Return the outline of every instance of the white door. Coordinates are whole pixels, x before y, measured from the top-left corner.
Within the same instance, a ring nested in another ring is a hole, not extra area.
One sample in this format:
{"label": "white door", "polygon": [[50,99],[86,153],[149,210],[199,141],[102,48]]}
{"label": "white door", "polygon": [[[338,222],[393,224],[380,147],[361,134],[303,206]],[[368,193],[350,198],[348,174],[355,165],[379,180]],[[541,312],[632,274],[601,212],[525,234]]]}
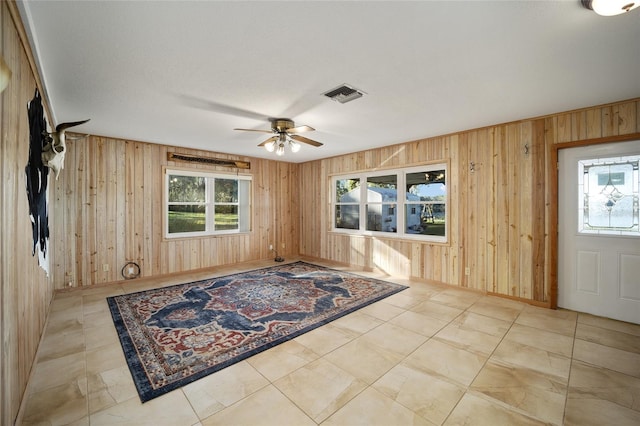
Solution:
{"label": "white door", "polygon": [[559,200],[558,307],[640,324],[640,231],[639,227],[640,141],[632,141],[564,149],[559,151]]}

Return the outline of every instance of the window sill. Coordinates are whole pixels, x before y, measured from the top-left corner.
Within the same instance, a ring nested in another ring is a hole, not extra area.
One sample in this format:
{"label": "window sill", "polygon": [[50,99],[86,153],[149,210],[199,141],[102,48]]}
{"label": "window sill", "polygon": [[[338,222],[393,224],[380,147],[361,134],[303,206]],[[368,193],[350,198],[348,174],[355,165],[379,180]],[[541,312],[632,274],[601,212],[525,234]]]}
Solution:
{"label": "window sill", "polygon": [[346,236],[360,238],[364,238],[378,240],[390,240],[403,242],[418,243],[430,245],[446,246],[450,246],[450,243],[446,240],[432,240],[417,236],[413,237],[407,235],[399,236],[391,234],[372,232],[365,233],[357,232],[352,232],[334,229],[327,232],[330,234]]}
{"label": "window sill", "polygon": [[242,231],[238,232],[234,232],[215,234],[211,234],[188,236],[180,236],[172,237],[165,235],[163,237],[163,242],[183,241],[187,240],[188,241],[199,239],[220,238],[233,237],[250,235],[253,231]]}

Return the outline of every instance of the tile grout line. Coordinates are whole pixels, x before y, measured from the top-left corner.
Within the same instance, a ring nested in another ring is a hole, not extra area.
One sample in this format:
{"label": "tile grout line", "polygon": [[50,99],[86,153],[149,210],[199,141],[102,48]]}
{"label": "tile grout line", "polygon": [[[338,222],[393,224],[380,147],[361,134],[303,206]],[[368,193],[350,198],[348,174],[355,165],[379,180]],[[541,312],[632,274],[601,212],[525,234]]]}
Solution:
{"label": "tile grout line", "polygon": [[[317,359],[322,359],[337,368],[348,373],[341,367],[337,365],[329,360],[324,358],[328,355],[352,342],[387,323],[401,314],[399,314],[394,316],[388,320],[383,320],[372,315],[371,316],[383,322],[377,325],[347,342],[337,347],[323,355]],[[322,422],[318,423],[312,418],[310,419],[319,425],[325,422],[352,401],[372,386],[375,381],[371,384],[368,384],[360,391],[353,395],[353,397],[351,398],[325,418]],[[374,303],[379,303],[384,301],[384,299],[381,299]],[[354,376],[355,380],[361,381],[361,380]],[[296,371],[304,367],[303,365],[298,369]],[[381,376],[381,377],[389,371],[390,369]],[[406,309],[402,308],[405,312],[406,312]],[[355,311],[350,314],[352,314],[358,311]],[[365,305],[362,309],[366,308]],[[391,306],[399,307],[395,305]],[[302,408],[298,407],[303,411]],[[372,304],[367,306],[372,306]],[[309,364],[308,362],[305,366]],[[296,403],[292,401],[292,403]]]}
{"label": "tile grout line", "polygon": [[[523,307],[515,318],[511,322],[509,327],[493,350],[488,356],[480,369],[471,382],[466,388],[465,392],[448,414],[442,424],[446,423],[446,422],[453,413],[464,397],[465,395],[475,393],[471,388],[474,382],[482,371],[485,368],[497,349],[504,340],[509,332],[513,327],[517,320],[527,307],[523,305]],[[484,399],[508,410],[518,413],[523,416],[534,420],[546,423],[548,421],[523,410],[513,406],[503,401],[498,400],[487,395],[481,392],[478,392],[484,397]],[[463,311],[472,313],[474,312],[469,310],[476,302]],[[566,403],[566,394],[565,396],[565,405]]]}
{"label": "tile grout line", "polygon": [[[403,310],[403,312],[386,320],[371,315],[369,315],[383,322],[364,332],[361,333],[356,337],[324,354],[311,363],[321,359],[337,368],[344,371],[344,369],[324,357],[330,354],[372,331],[379,328],[385,324],[389,324],[397,327],[397,325],[391,323],[391,321],[404,313],[410,311],[410,309],[385,302],[387,304]],[[391,367],[370,384],[368,384],[340,407],[335,410],[320,423],[309,417],[314,422],[319,425],[325,422],[353,400],[370,388],[377,392],[378,392],[373,386],[378,380],[398,365],[414,352],[418,349],[416,348]],[[285,397],[308,416],[306,412],[293,401],[285,394],[283,394]],[[417,415],[412,409],[401,404],[394,400],[395,404],[396,403]],[[288,373],[290,374],[303,368],[309,364],[308,363]],[[283,392],[271,381],[269,382],[281,393]],[[422,343],[424,344],[433,337],[424,336],[428,338]],[[376,303],[384,302],[383,298]],[[361,381],[361,380],[354,376],[355,379]],[[445,324],[441,329],[447,326]],[[461,312],[458,316],[462,314]],[[309,349],[313,351],[310,347]]]}
{"label": "tile grout line", "polygon": [[[449,418],[456,409],[464,397],[469,392],[472,385],[482,370],[484,369],[498,347],[502,342],[515,323],[515,322],[525,308],[523,307],[516,317],[512,320],[509,327],[493,350],[487,357],[484,362],[482,366],[478,371],[470,383],[466,388],[464,393],[458,401],[452,408],[442,423],[445,424]],[[463,313],[468,311],[468,309],[475,305],[477,301],[471,305],[464,310]]]}
{"label": "tile grout line", "polygon": [[91,425],[90,397],[89,380],[87,360],[87,334],[85,316],[84,291],[82,291],[79,298],[81,303],[82,321],[83,343],[84,349],[83,353],[84,359],[84,377],[86,385],[86,403],[85,401],[87,419],[89,426]]}
{"label": "tile grout line", "polygon": [[573,335],[571,353],[569,369],[569,373],[567,377],[563,410],[562,424],[564,424],[566,420],[568,396],[569,394],[571,377],[573,370],[575,344],[577,337],[577,329],[579,320],[579,316],[577,313],[576,317],[576,321]]}
{"label": "tile grout line", "polygon": [[[401,364],[404,361],[413,354],[421,347],[428,342],[433,339],[435,335],[448,326],[454,321],[466,312],[466,309],[461,311],[459,314],[452,318],[444,325],[437,330],[430,336],[424,336],[428,338],[421,344],[402,358],[402,359],[389,369],[371,384],[369,385],[362,391],[359,394],[363,392],[367,389],[371,387],[381,378],[394,368]],[[395,400],[391,400],[395,403],[410,411],[421,418],[431,423],[432,422],[416,412],[411,408]],[[441,292],[431,295],[420,303],[416,304],[416,306],[421,303],[426,301],[430,301],[432,303],[436,303],[442,306],[451,307],[445,304],[435,301],[431,300],[432,297],[437,295]],[[413,311],[409,308],[401,308],[405,311],[402,313],[411,312],[418,313]],[[422,315],[430,319],[438,320],[437,318],[426,315]],[[389,323],[393,319],[402,314],[400,314],[388,320],[384,323]],[[373,391],[377,391],[374,387]]]}

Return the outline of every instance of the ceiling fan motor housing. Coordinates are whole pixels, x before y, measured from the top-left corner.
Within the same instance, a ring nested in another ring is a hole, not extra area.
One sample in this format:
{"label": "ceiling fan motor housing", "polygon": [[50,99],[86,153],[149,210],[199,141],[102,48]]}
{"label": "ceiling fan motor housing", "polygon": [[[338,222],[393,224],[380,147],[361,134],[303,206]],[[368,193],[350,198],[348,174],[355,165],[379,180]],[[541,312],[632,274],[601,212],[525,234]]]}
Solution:
{"label": "ceiling fan motor housing", "polygon": [[289,129],[294,127],[294,123],[292,120],[288,119],[282,119],[278,118],[280,119],[274,119],[272,122],[272,128],[274,132],[278,133],[285,132]]}
{"label": "ceiling fan motor housing", "polygon": [[300,148],[299,142],[317,147],[324,145],[314,140],[302,136],[298,134],[303,132],[314,131],[315,129],[307,125],[296,127],[293,120],[286,118],[270,118],[271,130],[263,130],[236,128],[235,130],[270,133],[275,134],[258,145],[265,148],[270,152],[276,150],[276,154],[283,155],[285,144],[288,143],[293,152],[297,152]]}

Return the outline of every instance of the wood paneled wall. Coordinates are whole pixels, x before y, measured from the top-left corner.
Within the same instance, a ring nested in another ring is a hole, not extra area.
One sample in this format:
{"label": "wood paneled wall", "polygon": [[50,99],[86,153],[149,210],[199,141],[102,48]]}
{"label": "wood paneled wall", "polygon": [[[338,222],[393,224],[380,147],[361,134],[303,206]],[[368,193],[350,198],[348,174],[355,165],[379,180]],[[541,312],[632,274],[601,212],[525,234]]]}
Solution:
{"label": "wood paneled wall", "polygon": [[0,323],[1,347],[0,354],[0,425],[10,425],[15,421],[30,373],[53,294],[52,282],[38,265],[38,258],[32,256],[32,232],[26,193],[25,169],[29,153],[29,126],[27,112],[27,104],[33,97],[37,79],[30,64],[28,51],[22,43],[23,30],[14,4],[2,1],[0,5],[0,53],[12,71],[12,77],[7,88],[0,95]]}
{"label": "wood paneled wall", "polygon": [[[558,147],[584,140],[596,142],[640,132],[640,99],[622,102],[395,145],[297,165],[254,158],[226,157],[250,161],[253,178],[253,221],[251,234],[166,241],[162,234],[162,175],[168,151],[207,155],[212,153],[96,136],[69,142],[64,171],[50,186],[51,274],[48,278],[31,255],[31,229],[26,200],[24,169],[28,155],[28,122],[25,108],[38,82],[14,2],[0,2],[0,52],[14,73],[8,88],[0,96],[0,203],[0,328],[2,347],[0,354],[0,424],[13,424],[20,406],[54,289],[118,281],[125,261],[139,262],[144,277],[274,257],[267,249],[272,242],[285,257],[300,254],[382,271],[465,287],[550,305],[553,292],[556,214],[555,160]],[[331,232],[330,177],[335,174],[416,165],[434,161],[449,162],[449,243],[435,244],[375,237],[349,236]]]}
{"label": "wood paneled wall", "polygon": [[[121,270],[125,263],[132,261],[139,264],[144,277],[192,270],[273,257],[268,245],[277,246],[280,254],[286,256],[298,253],[297,164],[271,160],[234,156],[110,138],[92,136],[68,142],[64,169],[55,185],[52,205],[55,213],[52,238],[56,243],[53,270],[53,277],[56,289],[85,286],[122,280]],[[185,169],[198,169],[233,174],[237,173],[252,174],[253,203],[252,232],[212,237],[166,240],[163,235],[163,204],[164,166]],[[173,152],[246,161],[251,163],[250,170],[238,170],[223,167],[167,161],[167,152]]]}
{"label": "wood paneled wall", "polygon": [[[330,260],[368,269],[377,269],[389,274],[415,277],[526,300],[545,306],[554,306],[553,290],[555,275],[555,238],[549,238],[550,233],[557,232],[557,184],[553,181],[557,145],[588,139],[593,143],[605,142],[623,135],[632,135],[640,131],[640,103],[638,99],[494,126],[380,148],[302,164],[300,168],[300,254]],[[447,161],[449,165],[448,184],[449,244],[438,244],[369,236],[356,236],[331,232],[331,176],[359,171],[407,167],[436,161]],[[469,268],[470,275],[465,275],[465,268]]]}

